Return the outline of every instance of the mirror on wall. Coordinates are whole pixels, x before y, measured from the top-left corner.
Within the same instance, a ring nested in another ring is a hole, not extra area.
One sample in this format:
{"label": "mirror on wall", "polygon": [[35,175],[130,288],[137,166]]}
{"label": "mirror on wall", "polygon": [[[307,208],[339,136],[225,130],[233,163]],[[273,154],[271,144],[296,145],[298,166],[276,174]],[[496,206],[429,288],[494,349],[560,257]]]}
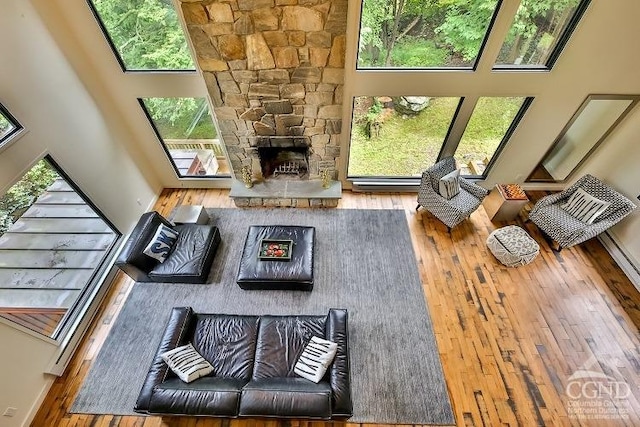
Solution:
{"label": "mirror on wall", "polygon": [[528,177],[527,182],[556,182],[566,180],[578,167],[607,137],[632,109],[640,99],[640,95],[589,95],[562,131],[542,160]]}

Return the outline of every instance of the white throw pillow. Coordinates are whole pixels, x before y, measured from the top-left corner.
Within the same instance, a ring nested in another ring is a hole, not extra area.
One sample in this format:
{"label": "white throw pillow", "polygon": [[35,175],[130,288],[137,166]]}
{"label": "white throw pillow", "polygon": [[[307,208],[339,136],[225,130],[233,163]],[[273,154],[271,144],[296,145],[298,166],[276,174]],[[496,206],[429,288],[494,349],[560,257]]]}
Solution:
{"label": "white throw pillow", "polygon": [[604,212],[611,204],[611,203],[598,199],[585,191],[581,188],[578,188],[570,197],[567,202],[560,207],[577,219],[587,224],[592,224],[596,218]]}
{"label": "white throw pillow", "polygon": [[162,224],[160,224],[157,229],[155,234],[143,251],[143,253],[157,260],[161,263],[165,261],[169,254],[178,237],[178,232]]}
{"label": "white throw pillow", "polygon": [[332,362],[337,352],[337,343],[322,339],[313,335],[297,362],[294,368],[294,372],[298,375],[311,381],[317,383],[321,380],[329,366]]}
{"label": "white throw pillow", "polygon": [[187,383],[191,382],[203,376],[207,375],[213,371],[213,366],[197,352],[191,343],[187,345],[175,348],[160,355],[162,359],[166,362],[170,369],[183,381]]}
{"label": "white throw pillow", "polygon": [[441,196],[447,199],[450,199],[459,193],[460,189],[459,177],[460,175],[460,170],[457,169],[443,176],[439,181],[439,192]]}

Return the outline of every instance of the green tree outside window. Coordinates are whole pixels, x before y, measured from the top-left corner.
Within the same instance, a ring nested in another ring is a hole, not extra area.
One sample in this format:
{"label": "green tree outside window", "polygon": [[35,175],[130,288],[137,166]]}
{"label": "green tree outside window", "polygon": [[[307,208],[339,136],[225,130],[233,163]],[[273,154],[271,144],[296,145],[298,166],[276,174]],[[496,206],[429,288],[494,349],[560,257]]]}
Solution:
{"label": "green tree outside window", "polygon": [[91,0],[112,42],[127,70],[191,70],[195,69],[183,31],[171,0]]}
{"label": "green tree outside window", "polygon": [[[403,68],[420,67],[472,67],[476,60],[499,0],[363,0],[358,61],[359,67],[399,67]],[[512,26],[502,48],[498,63],[517,64],[543,64],[576,10],[580,0],[523,0],[514,19]]]}

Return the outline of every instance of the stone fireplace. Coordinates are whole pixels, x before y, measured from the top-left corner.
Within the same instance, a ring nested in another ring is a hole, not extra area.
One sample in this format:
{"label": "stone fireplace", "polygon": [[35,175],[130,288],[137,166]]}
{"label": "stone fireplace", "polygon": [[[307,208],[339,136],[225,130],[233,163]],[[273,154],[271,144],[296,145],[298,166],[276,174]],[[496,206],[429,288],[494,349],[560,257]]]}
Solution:
{"label": "stone fireplace", "polygon": [[271,179],[282,178],[290,179],[291,178],[304,179],[308,178],[309,167],[308,164],[308,147],[301,148],[293,147],[259,147],[258,151],[263,179],[273,178]]}
{"label": "stone fireplace", "polygon": [[[212,104],[212,109],[235,176],[240,178],[242,167],[249,167],[257,185],[274,182],[271,187],[278,188],[277,181],[306,181],[310,186],[319,185],[320,174],[327,170],[333,180],[337,179],[337,166],[340,155],[340,137],[342,126],[342,102],[347,12],[348,0],[181,0],[181,8],[198,64],[203,73]],[[258,204],[254,201],[240,200],[240,204]],[[277,189],[275,198],[283,199]],[[278,200],[277,205],[288,203]]]}
{"label": "stone fireplace", "polygon": [[262,106],[246,110],[240,117],[251,122],[251,126],[257,135],[251,138],[250,144],[255,145],[260,166],[259,171],[264,179],[284,178],[289,179],[309,179],[309,153],[311,146],[310,138],[305,136],[304,117],[293,113],[293,106],[290,100],[279,100],[277,101],[264,101]]}

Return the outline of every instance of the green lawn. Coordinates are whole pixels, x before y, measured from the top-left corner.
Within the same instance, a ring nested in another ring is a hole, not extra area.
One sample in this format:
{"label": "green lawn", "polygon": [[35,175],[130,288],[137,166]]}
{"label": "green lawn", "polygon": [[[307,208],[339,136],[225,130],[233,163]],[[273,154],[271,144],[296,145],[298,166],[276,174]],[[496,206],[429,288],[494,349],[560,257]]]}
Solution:
{"label": "green lawn", "polygon": [[[356,118],[352,131],[348,176],[419,176],[423,170],[434,163],[439,153],[459,100],[458,98],[432,98],[430,106],[415,116],[409,117],[400,115],[388,109],[378,138],[367,138],[364,123]],[[478,103],[456,152],[456,160],[466,163],[471,160],[482,160],[492,156],[523,102],[524,98],[481,98]]]}

